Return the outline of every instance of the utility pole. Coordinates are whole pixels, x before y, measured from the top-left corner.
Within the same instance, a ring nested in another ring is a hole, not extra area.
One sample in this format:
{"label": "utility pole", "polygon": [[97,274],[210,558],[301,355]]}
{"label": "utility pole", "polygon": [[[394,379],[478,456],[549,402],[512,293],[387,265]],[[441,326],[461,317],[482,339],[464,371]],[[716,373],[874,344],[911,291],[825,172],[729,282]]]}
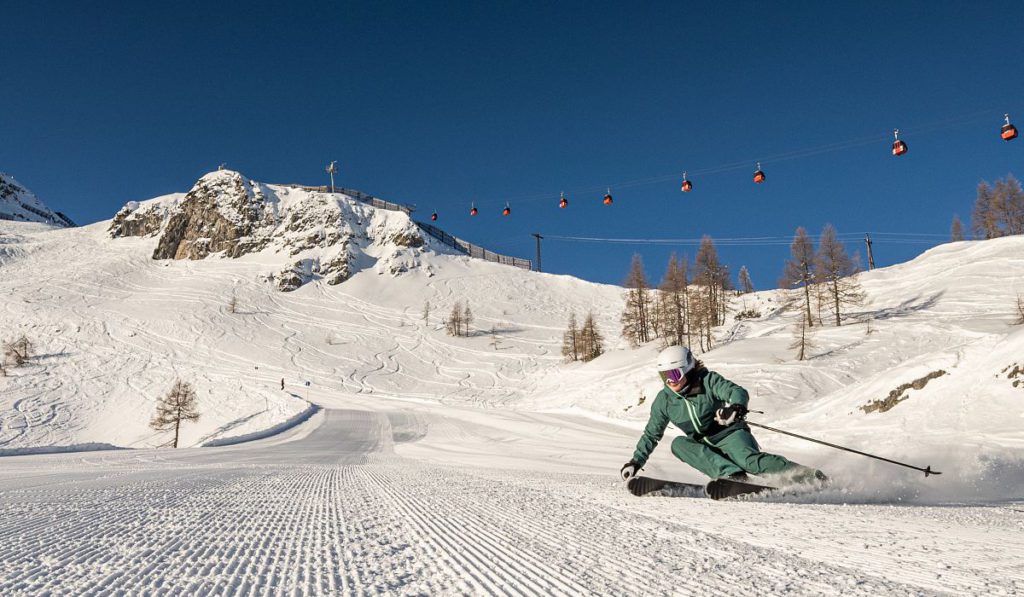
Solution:
{"label": "utility pole", "polygon": [[541,241],[543,237],[538,233],[531,234],[536,238],[536,271],[541,273]]}
{"label": "utility pole", "polygon": [[872,248],[872,242],[868,233],[866,233],[865,240],[867,248],[868,260],[869,271],[874,269],[875,265],[873,257]]}
{"label": "utility pole", "polygon": [[326,171],[330,174],[331,184],[331,193],[335,193],[334,180],[334,174],[338,172],[337,165],[337,161],[333,161],[327,166]]}

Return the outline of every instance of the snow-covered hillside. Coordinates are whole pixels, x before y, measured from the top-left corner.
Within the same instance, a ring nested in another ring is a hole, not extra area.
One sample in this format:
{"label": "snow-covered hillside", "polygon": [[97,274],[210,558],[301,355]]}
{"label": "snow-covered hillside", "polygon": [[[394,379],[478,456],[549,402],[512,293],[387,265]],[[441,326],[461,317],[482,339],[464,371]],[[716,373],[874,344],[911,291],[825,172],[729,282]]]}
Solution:
{"label": "snow-covered hillside", "polygon": [[[377,209],[344,196],[253,182],[230,170],[205,175],[192,191],[127,206],[114,220],[69,231],[2,222],[2,328],[7,338],[24,333],[36,343],[39,358],[0,381],[0,450],[9,453],[83,444],[146,447],[165,441],[146,426],[158,399],[178,377],[198,388],[203,420],[184,429],[183,445],[194,445],[271,428],[298,415],[325,393],[535,411],[573,412],[639,428],[660,385],[650,368],[658,343],[631,350],[618,336],[623,289],[561,276],[524,271],[457,255],[420,234],[406,213]],[[811,360],[799,362],[788,347],[795,313],[780,310],[781,290],[734,298],[733,310],[758,309],[762,317],[729,322],[717,331],[718,345],[702,357],[709,366],[750,389],[762,422],[896,457],[971,471],[962,486],[971,485],[990,468],[1021,466],[1014,455],[1024,443],[1019,424],[1024,396],[1024,330],[1012,325],[1015,296],[1024,292],[1024,237],[945,244],[905,264],[859,275],[869,300],[842,326],[816,330]],[[606,354],[590,363],[564,364],[559,352],[569,312],[593,312],[606,339]],[[764,432],[758,435],[780,451],[802,451],[805,460],[831,470],[846,468],[850,457]],[[448,337],[441,322],[457,300],[470,304],[474,317],[472,338]],[[864,407],[915,381],[890,411],[866,412]],[[301,277],[292,293],[279,292],[283,271]],[[325,264],[348,263],[343,276]]]}
{"label": "snow-covered hillside", "polygon": [[[762,430],[754,431],[763,448],[828,471],[834,486],[816,493],[771,495],[735,502],[666,497],[634,498],[624,491],[616,471],[630,456],[660,382],[651,367],[658,344],[632,349],[618,337],[624,289],[471,259],[435,245],[400,211],[381,211],[345,196],[251,182],[235,172],[204,176],[193,190],[127,206],[111,221],[73,229],[0,220],[0,333],[5,341],[23,334],[33,342],[36,356],[0,379],[0,590],[4,595],[137,593],[208,594],[691,594],[1011,594],[1024,592],[1024,465],[1024,327],[1013,325],[1016,296],[1024,292],[1024,237],[945,244],[906,264],[858,275],[869,299],[840,327],[815,327],[810,360],[796,361],[790,347],[796,312],[782,310],[783,292],[767,291],[734,298],[732,311],[760,311],[756,319],[726,320],[704,362],[752,392],[752,420],[938,470],[933,477]],[[157,401],[179,377],[197,387],[201,419],[182,428],[183,446],[239,445],[176,450],[153,449],[169,439],[147,427]],[[560,343],[570,312],[593,312],[608,352],[588,364],[562,362]],[[702,477],[672,457],[666,439],[644,468],[647,475],[694,482]],[[456,302],[469,303],[474,320],[469,338],[450,337],[441,323]],[[118,448],[133,449],[48,455],[35,452]],[[299,278],[294,286],[280,283],[289,270]]]}
{"label": "snow-covered hillside", "polygon": [[60,213],[52,211],[30,191],[8,174],[0,172],[0,220],[47,223],[54,226],[69,227],[74,225],[67,217]]}

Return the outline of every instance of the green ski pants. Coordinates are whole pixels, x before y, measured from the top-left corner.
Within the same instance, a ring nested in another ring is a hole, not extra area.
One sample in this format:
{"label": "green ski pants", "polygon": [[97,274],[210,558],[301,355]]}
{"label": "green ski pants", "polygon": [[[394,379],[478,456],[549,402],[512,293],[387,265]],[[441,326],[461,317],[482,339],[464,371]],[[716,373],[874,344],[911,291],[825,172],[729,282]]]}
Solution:
{"label": "green ski pants", "polygon": [[781,456],[762,452],[748,428],[738,428],[722,436],[718,434],[710,438],[699,441],[684,435],[677,437],[672,441],[671,450],[676,457],[713,479],[724,477],[741,472],[760,474],[781,472],[800,466]]}

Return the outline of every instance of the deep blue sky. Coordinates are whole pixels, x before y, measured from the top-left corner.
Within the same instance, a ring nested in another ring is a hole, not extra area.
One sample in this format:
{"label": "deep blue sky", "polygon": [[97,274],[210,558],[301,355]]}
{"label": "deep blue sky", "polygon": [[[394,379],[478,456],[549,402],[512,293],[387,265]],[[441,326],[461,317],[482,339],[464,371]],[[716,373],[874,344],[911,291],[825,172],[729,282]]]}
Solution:
{"label": "deep blue sky", "polygon": [[[4,2],[0,55],[0,169],[13,174],[49,205],[82,224],[110,218],[124,202],[189,189],[196,179],[222,162],[260,182],[326,183],[325,164],[339,160],[339,184],[417,207],[422,220],[435,208],[446,231],[505,254],[533,258],[535,233],[578,237],[655,239],[789,237],[799,224],[816,234],[829,221],[842,233],[878,232],[947,234],[954,212],[968,222],[977,182],[1024,173],[1024,138],[1005,144],[997,135],[1005,111],[1024,129],[1024,2],[575,3],[471,2],[259,3]],[[543,270],[621,284],[633,253],[639,251],[655,284],[672,250],[694,256],[695,247],[544,241]],[[789,249],[784,245],[719,246],[733,272],[747,264],[758,288],[774,287]],[[877,238],[874,255],[879,266],[904,261],[927,247]],[[898,126],[911,151],[898,159],[890,155],[891,130]],[[848,147],[780,161],[786,153],[859,140]],[[679,192],[680,173],[738,168],[693,176],[694,193]],[[758,158],[769,178],[760,186],[750,180]],[[610,207],[599,202],[609,184],[616,202]],[[557,209],[559,192],[566,191],[571,207]],[[471,199],[482,212],[474,219],[467,215]],[[498,215],[509,199],[513,216]]]}

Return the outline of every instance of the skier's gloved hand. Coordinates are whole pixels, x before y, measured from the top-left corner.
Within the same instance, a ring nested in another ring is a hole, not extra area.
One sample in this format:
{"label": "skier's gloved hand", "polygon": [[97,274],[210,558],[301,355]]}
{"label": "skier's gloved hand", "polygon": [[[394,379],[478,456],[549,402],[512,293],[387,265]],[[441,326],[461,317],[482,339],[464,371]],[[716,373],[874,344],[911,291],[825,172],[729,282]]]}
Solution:
{"label": "skier's gloved hand", "polygon": [[738,421],[742,421],[745,417],[748,410],[745,406],[737,404],[729,404],[717,410],[714,419],[717,424],[724,426],[728,426]]}
{"label": "skier's gloved hand", "polygon": [[630,460],[620,469],[620,474],[623,480],[628,480],[634,477],[637,473],[639,468],[634,460]]}

